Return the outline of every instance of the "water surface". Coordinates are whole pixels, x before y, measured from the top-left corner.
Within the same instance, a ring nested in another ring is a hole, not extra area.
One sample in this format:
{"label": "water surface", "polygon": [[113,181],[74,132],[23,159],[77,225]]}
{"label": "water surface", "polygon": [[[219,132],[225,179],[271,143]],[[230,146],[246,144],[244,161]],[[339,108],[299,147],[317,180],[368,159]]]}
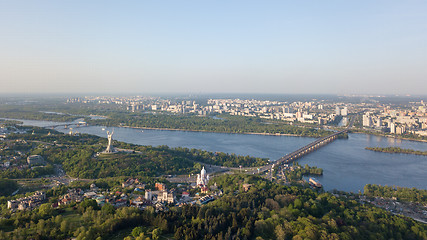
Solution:
{"label": "water surface", "polygon": [[[389,154],[365,150],[365,147],[386,147],[390,146],[413,149],[427,152],[427,143],[396,139],[363,134],[349,134],[349,139],[339,139],[298,160],[299,164],[322,167],[325,175],[316,178],[324,185],[325,190],[335,189],[355,192],[362,191],[365,184],[395,185],[400,186],[427,189],[427,157],[423,156],[403,154]],[[89,126],[72,129],[75,131],[106,137],[106,130],[114,131],[113,139],[134,144],[158,146],[159,145],[167,145],[171,147],[181,147],[202,149],[215,152],[216,151],[267,158],[275,160],[313,141],[313,138],[301,137],[256,135],[176,131],[152,130],[146,130],[127,128],[110,128],[105,130],[100,126]],[[54,125],[49,122],[22,120],[26,124],[44,127]],[[68,133],[69,129],[62,127],[56,127],[58,131]]]}

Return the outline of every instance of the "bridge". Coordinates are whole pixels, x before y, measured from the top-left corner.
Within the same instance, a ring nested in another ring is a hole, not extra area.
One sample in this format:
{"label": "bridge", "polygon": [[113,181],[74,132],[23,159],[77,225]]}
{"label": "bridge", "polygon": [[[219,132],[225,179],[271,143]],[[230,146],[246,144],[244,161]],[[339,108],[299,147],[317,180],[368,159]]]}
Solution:
{"label": "bridge", "polygon": [[343,130],[336,132],[333,133],[325,137],[323,137],[314,141],[307,145],[302,147],[297,150],[290,153],[282,157],[276,161],[266,165],[256,170],[251,172],[252,174],[261,173],[265,172],[273,168],[278,165],[283,164],[287,164],[292,162],[299,158],[300,158],[332,142],[336,139],[337,139],[340,134],[345,133],[351,128],[353,124],[356,117],[354,116],[353,116],[350,121],[349,125]]}
{"label": "bridge", "polygon": [[59,127],[64,127],[66,129],[72,126],[80,127],[81,126],[87,126],[87,123],[83,121],[78,121],[80,122],[74,122],[62,123],[49,126],[44,127],[46,128],[50,128],[53,129]]}

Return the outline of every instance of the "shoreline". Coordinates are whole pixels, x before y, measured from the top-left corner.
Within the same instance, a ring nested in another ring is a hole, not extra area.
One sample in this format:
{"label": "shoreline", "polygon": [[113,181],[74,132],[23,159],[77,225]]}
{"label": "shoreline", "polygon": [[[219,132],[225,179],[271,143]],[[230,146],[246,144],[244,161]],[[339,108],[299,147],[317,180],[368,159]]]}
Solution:
{"label": "shoreline", "polygon": [[[275,136],[285,136],[298,137],[319,138],[323,136],[306,136],[294,134],[269,133],[244,132],[236,133],[228,132],[201,130],[176,129],[172,128],[157,128],[143,127],[121,126],[111,126],[114,127],[121,127],[139,129],[155,130],[170,131],[179,131],[196,132],[217,133],[240,134],[254,135]],[[371,135],[375,136],[384,137],[395,139],[427,143],[427,140],[420,139],[416,139],[394,136],[386,135],[377,133],[367,132],[360,131],[359,129],[350,129],[350,133],[355,133]],[[26,120],[35,121],[39,121],[54,122],[49,120],[27,119],[13,119],[1,117],[0,119],[9,120],[19,121]],[[106,116],[96,115],[88,115],[93,116],[103,117],[107,118]],[[105,126],[103,125],[92,125],[95,126]],[[63,123],[68,123],[67,121]]]}
{"label": "shoreline", "polygon": [[[116,127],[121,127],[137,129],[157,130],[166,131],[180,131],[195,132],[216,133],[237,134],[255,135],[274,136],[284,136],[299,137],[316,138],[320,138],[323,136],[316,136],[318,137],[310,136],[306,136],[294,134],[269,133],[244,132],[239,133],[227,132],[216,131],[200,130],[188,130],[184,129],[164,128],[159,128],[143,127],[121,126],[113,126]],[[349,133],[365,134],[382,137],[384,137],[403,140],[427,143],[427,140],[419,139],[415,139],[399,137],[396,137],[388,135],[383,135],[372,133],[368,133],[354,130],[354,131]],[[93,125],[96,126],[102,126],[100,125]]]}
{"label": "shoreline", "polygon": [[180,131],[195,132],[214,133],[236,134],[256,135],[275,136],[282,136],[301,137],[316,138],[320,138],[321,136],[314,137],[312,136],[306,136],[294,134],[290,134],[272,133],[266,133],[246,132],[242,132],[238,133],[228,132],[212,131],[204,130],[190,130],[184,129],[164,128],[160,128],[144,127],[140,127],[122,126],[117,126],[115,127],[120,127],[136,129],[156,130],[165,131]]}
{"label": "shoreline", "polygon": [[401,149],[398,151],[386,151],[388,150],[384,148],[380,148],[376,150],[375,148],[367,147],[365,147],[365,149],[370,151],[377,152],[393,154],[406,154],[422,156],[427,156],[427,152],[425,152],[417,153],[416,150],[411,149],[407,149],[407,150],[411,150],[411,152],[405,152],[400,150],[404,150],[406,149]]}
{"label": "shoreline", "polygon": [[389,138],[403,140],[419,142],[422,142],[427,143],[427,140],[421,139],[416,139],[401,137],[388,135],[376,133],[365,132],[357,130],[355,130],[351,129],[351,133],[355,133],[371,135],[376,136]]}

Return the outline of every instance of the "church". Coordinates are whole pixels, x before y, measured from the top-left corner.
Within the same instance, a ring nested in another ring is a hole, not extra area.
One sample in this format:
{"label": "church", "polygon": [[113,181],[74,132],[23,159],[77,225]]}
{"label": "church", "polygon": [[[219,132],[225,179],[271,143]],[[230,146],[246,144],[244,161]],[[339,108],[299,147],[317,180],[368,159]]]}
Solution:
{"label": "church", "polygon": [[197,186],[202,187],[207,185],[209,181],[209,176],[206,172],[205,168],[203,167],[200,174],[197,174]]}

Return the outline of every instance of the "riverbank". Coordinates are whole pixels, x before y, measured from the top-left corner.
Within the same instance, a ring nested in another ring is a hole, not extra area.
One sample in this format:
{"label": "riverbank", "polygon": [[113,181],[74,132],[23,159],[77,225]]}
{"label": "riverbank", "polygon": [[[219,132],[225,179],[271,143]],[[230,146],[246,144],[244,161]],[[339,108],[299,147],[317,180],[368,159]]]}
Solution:
{"label": "riverbank", "polygon": [[419,139],[403,137],[395,135],[384,134],[382,133],[378,133],[367,131],[362,130],[358,129],[351,129],[350,131],[353,133],[355,133],[371,135],[382,137],[390,138],[395,139],[405,140],[409,141],[422,142],[427,143],[427,140],[423,139]]}
{"label": "riverbank", "polygon": [[[113,127],[124,127],[128,128],[153,130],[176,131],[198,132],[215,133],[219,133],[242,134],[254,135],[275,136],[283,136],[300,137],[319,138],[324,136],[301,135],[297,134],[276,133],[246,132],[234,132],[220,131],[198,130],[187,129],[167,128],[161,128],[145,127],[123,126],[110,126]],[[350,131],[353,133],[360,133],[364,134],[377,136],[390,138],[404,140],[427,143],[427,140],[421,139],[410,138],[390,135],[386,134],[372,132],[359,129],[351,129]],[[20,119],[4,118],[0,118],[0,119],[20,121],[22,120],[41,121],[51,121],[49,120],[27,119]],[[95,115],[90,115],[86,116],[80,116],[83,117],[90,117],[94,119],[98,118],[101,119],[107,119],[109,116]],[[331,131],[337,130],[336,128],[329,128],[324,131]],[[95,124],[92,126],[104,126],[101,124]],[[64,123],[68,123],[65,120]],[[303,128],[305,127],[300,127]]]}
{"label": "riverbank", "polygon": [[294,134],[271,133],[266,133],[246,132],[234,132],[218,131],[198,130],[179,129],[167,128],[159,128],[143,127],[123,126],[118,126],[116,127],[121,127],[134,129],[149,130],[171,131],[178,131],[195,132],[214,133],[233,134],[240,134],[255,135],[274,136],[284,136],[299,137],[303,137],[318,138],[323,136],[315,136],[317,137]]}

